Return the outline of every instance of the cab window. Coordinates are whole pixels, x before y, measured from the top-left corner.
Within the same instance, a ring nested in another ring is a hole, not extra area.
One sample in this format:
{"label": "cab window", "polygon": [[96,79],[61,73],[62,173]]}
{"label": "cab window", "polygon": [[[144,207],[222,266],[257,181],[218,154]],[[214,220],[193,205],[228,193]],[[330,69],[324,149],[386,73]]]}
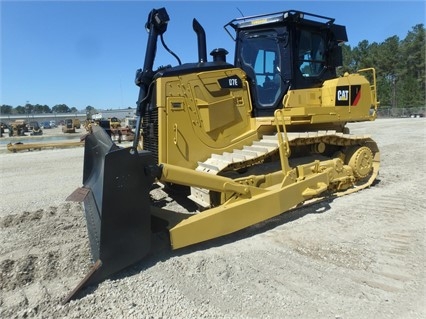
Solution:
{"label": "cab window", "polygon": [[298,58],[299,66],[299,70],[304,77],[318,77],[325,67],[325,45],[323,37],[319,34],[310,32],[303,29],[300,33]]}
{"label": "cab window", "polygon": [[276,40],[277,35],[273,32],[258,34],[250,36],[244,37],[241,49],[241,53],[242,67],[244,70],[254,83],[253,89],[256,89],[257,103],[260,107],[270,107],[275,104],[282,91],[282,81],[279,73],[280,71],[280,55],[279,46]]}

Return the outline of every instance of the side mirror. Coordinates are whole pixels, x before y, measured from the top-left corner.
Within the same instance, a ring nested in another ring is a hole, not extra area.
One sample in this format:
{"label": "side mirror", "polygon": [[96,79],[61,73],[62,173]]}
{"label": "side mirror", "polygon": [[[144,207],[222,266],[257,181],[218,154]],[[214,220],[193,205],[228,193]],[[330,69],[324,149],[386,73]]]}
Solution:
{"label": "side mirror", "polygon": [[334,67],[338,67],[343,65],[343,60],[342,47],[337,45],[335,45],[330,51],[330,60],[329,62],[330,66]]}

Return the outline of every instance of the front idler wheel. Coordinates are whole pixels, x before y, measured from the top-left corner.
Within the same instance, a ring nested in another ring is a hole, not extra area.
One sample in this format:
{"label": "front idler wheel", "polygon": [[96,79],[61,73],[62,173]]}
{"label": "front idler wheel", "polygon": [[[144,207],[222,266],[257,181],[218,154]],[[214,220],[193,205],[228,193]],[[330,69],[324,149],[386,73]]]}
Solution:
{"label": "front idler wheel", "polygon": [[353,173],[356,179],[363,179],[369,176],[372,170],[373,166],[373,154],[371,149],[365,146],[357,146],[349,149],[346,155],[346,161],[345,159],[346,164],[350,166],[353,170]]}

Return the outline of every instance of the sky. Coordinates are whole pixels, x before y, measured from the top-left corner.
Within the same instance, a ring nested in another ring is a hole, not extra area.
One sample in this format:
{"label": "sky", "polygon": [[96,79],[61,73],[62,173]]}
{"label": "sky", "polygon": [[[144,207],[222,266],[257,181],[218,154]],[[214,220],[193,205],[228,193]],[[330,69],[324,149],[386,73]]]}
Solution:
{"label": "sky", "polygon": [[[325,1],[321,0],[311,1],[164,1],[14,1],[0,0],[0,105],[6,104],[14,107],[28,103],[52,106],[62,103],[82,111],[89,105],[97,109],[114,109],[135,107],[139,89],[134,83],[135,71],[143,66],[146,44],[148,35],[144,27],[150,9],[166,7],[170,20],[164,39],[169,48],[179,56],[183,63],[197,62],[197,43],[191,20],[195,17],[206,31],[208,53],[216,48],[221,47],[229,51],[228,62],[233,62],[234,42],[222,27],[233,19],[241,16],[241,12],[246,16],[290,10],[297,10],[334,18],[336,24],[346,25],[349,40],[347,44],[353,47],[363,40],[380,43],[396,34],[402,40],[414,26],[421,23],[425,24],[426,5],[424,0],[408,1]],[[176,59],[165,51],[159,42],[154,67],[167,64],[176,65]]]}

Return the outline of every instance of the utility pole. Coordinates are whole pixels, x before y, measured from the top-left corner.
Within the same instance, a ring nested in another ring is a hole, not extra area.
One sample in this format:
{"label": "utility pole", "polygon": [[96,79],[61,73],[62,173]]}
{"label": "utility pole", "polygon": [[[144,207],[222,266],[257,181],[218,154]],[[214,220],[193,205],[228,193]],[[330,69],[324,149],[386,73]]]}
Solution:
{"label": "utility pole", "polygon": [[392,113],[393,115],[395,111],[396,112],[397,103],[396,102],[396,75],[393,75],[392,80],[393,87],[392,98]]}

